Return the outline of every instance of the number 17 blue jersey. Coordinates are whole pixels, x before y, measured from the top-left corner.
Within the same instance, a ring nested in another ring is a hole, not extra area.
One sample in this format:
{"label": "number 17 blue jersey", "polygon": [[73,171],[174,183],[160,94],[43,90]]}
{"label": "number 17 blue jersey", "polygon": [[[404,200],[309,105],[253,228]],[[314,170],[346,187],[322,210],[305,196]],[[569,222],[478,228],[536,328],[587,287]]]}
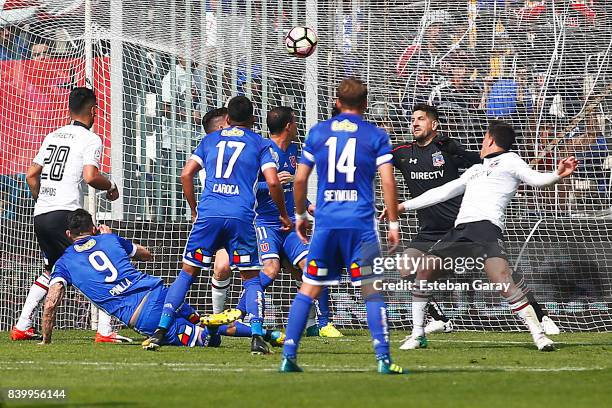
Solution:
{"label": "number 17 blue jersey", "polygon": [[159,287],[163,287],[162,279],[139,272],[132,264],[130,258],[136,251],[136,247],[133,243],[114,234],[102,234],[84,238],[75,242],[72,246],[68,247],[62,256],[56,263],[52,271],[50,285],[59,282],[76,287],[97,306],[116,317],[125,324],[128,324],[137,307],[148,292]]}
{"label": "number 17 blue jersey", "polygon": [[391,163],[393,158],[389,138],[384,130],[364,120],[359,115],[343,113],[329,120],[321,122],[311,128],[304,146],[300,163],[317,168],[318,181],[316,211],[316,229],[371,229],[375,228],[374,203],[374,182],[378,166],[387,163]]}
{"label": "number 17 blue jersey", "polygon": [[245,221],[252,222],[255,217],[256,195],[258,175],[266,169],[272,167],[276,168],[276,163],[272,156],[268,142],[258,134],[248,129],[240,127],[231,127],[211,133],[204,138],[193,153],[191,159],[199,163],[205,171],[206,175],[204,188],[198,204],[198,217],[210,217],[235,218]]}

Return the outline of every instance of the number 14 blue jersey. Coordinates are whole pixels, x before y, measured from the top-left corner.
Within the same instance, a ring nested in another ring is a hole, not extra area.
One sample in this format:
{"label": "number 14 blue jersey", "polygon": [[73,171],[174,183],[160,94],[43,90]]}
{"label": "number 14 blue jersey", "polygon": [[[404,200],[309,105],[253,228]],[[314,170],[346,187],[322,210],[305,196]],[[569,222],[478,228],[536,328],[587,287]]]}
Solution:
{"label": "number 14 blue jersey", "polygon": [[392,162],[391,146],[387,133],[382,129],[364,120],[358,115],[344,113],[319,123],[311,128],[304,146],[300,163],[312,166],[316,165],[318,180],[316,212],[316,229],[371,229],[375,227],[374,208],[374,182],[378,166]]}

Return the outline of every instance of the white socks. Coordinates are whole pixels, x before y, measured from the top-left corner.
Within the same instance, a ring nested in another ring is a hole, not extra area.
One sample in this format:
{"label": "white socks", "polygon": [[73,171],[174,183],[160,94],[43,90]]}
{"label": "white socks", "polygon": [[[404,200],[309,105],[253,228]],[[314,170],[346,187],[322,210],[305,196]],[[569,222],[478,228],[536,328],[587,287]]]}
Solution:
{"label": "white socks", "polygon": [[544,332],[542,327],[538,320],[537,316],[533,308],[529,303],[526,306],[515,312],[527,326],[534,340],[544,335]]}
{"label": "white socks", "polygon": [[213,313],[221,313],[225,308],[225,303],[227,295],[228,290],[231,282],[231,277],[225,280],[219,281],[212,277],[211,282],[212,307]]}
{"label": "white socks", "polygon": [[20,316],[16,324],[16,328],[19,330],[24,331],[28,329],[32,326],[32,315],[39,304],[46,295],[49,287],[49,275],[45,272],[39,276],[31,287],[29,291]]}
{"label": "white socks", "polygon": [[99,309],[98,321],[97,332],[98,333],[103,336],[109,336],[112,332],[111,320],[111,316],[109,315],[101,309]]}

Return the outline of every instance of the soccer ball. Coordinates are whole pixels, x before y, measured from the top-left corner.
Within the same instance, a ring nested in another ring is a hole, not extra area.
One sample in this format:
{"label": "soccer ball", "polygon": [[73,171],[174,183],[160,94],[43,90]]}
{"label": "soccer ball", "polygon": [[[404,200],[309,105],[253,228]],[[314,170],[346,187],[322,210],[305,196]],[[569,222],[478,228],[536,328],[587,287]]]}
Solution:
{"label": "soccer ball", "polygon": [[289,54],[302,58],[305,58],[313,54],[316,49],[318,41],[318,38],[313,29],[303,26],[297,26],[290,30],[285,39],[286,48]]}

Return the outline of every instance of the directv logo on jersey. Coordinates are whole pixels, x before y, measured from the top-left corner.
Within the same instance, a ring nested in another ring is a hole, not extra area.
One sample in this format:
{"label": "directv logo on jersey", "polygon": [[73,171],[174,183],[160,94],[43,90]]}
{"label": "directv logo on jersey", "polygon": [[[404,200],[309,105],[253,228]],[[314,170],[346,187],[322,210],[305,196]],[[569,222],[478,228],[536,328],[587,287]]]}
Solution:
{"label": "directv logo on jersey", "polygon": [[215,183],[213,187],[213,192],[218,193],[230,195],[238,195],[240,194],[238,185],[224,184]]}
{"label": "directv logo on jersey", "polygon": [[436,152],[432,154],[432,162],[434,167],[442,167],[445,163],[444,157],[443,156],[441,152]]}
{"label": "directv logo on jersey", "polygon": [[440,171],[428,172],[410,172],[411,176],[411,179],[416,180],[431,180],[441,178],[444,176],[444,170],[438,170]]}

